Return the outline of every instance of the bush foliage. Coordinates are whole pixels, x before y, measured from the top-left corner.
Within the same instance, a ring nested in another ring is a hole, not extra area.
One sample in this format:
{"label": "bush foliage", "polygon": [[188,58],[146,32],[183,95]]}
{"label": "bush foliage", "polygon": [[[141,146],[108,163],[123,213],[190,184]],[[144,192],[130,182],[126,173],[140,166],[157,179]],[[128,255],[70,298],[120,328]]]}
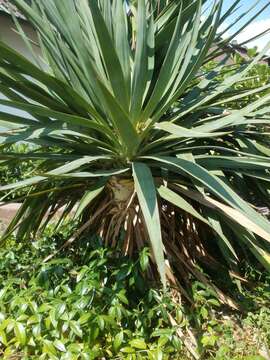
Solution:
{"label": "bush foliage", "polygon": [[155,291],[148,288],[141,274],[148,261],[147,251],[143,252],[137,263],[122,257],[116,258],[109,250],[98,248],[89,252],[84,258],[76,259],[77,255],[69,258],[58,258],[40,266],[41,259],[56,247],[63,238],[57,235],[53,244],[47,236],[27,248],[10,243],[10,249],[1,252],[0,275],[1,282],[0,299],[0,337],[2,345],[2,355],[5,360],[15,356],[24,359],[95,359],[108,358],[131,359],[159,359],[162,353],[165,360],[171,353],[176,354],[182,347],[174,329],[169,328],[168,313],[181,315],[181,307],[171,303],[169,299]]}
{"label": "bush foliage", "polygon": [[[198,281],[194,282],[191,294],[194,302],[191,308],[173,300],[172,294],[165,295],[151,288],[143,276],[148,260],[148,250],[144,249],[136,262],[102,247],[97,239],[84,239],[68,252],[62,253],[47,263],[42,263],[43,259],[58,248],[66,239],[72,230],[70,225],[55,233],[53,228],[47,228],[45,233],[40,239],[30,242],[27,246],[17,243],[11,238],[0,252],[0,348],[1,356],[4,360],[17,359],[29,360],[46,359],[60,360],[71,359],[117,359],[126,360],[141,359],[160,360],[173,359],[185,360],[190,357],[185,341],[192,329],[196,338],[197,348],[196,352],[200,359],[225,360],[260,360],[260,357],[248,357],[259,354],[259,350],[270,344],[269,324],[270,320],[268,291],[270,279],[253,270],[248,270],[248,278],[256,283],[256,288],[251,291],[243,288],[240,301],[246,314],[228,312],[217,299],[217,295]],[[170,315],[176,320],[174,326],[170,325]],[[179,329],[184,336],[179,338]],[[237,324],[244,319],[242,325]],[[231,317],[225,316],[227,312]]]}

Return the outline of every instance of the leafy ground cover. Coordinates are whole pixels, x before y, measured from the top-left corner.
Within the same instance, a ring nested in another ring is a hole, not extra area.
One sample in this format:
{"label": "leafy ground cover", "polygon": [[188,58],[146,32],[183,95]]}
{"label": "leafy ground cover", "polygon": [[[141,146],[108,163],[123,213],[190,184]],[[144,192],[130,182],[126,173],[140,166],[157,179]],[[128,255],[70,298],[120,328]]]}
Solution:
{"label": "leafy ground cover", "polygon": [[[184,342],[186,338],[196,337],[198,358],[216,360],[255,360],[268,359],[258,354],[266,354],[266,349],[270,344],[269,278],[252,269],[246,269],[246,276],[249,280],[248,286],[240,287],[238,300],[243,312],[232,312],[220,305],[214,292],[195,280],[190,294],[194,301],[193,305],[176,302],[171,294],[165,294],[151,288],[151,284],[143,279],[149,260],[147,248],[143,250],[137,260],[131,260],[101,246],[98,239],[83,238],[65,254],[61,253],[47,263],[41,263],[45,257],[61,246],[72,230],[71,225],[67,225],[55,233],[53,227],[48,227],[43,235],[37,240],[28,242],[27,246],[16,243],[14,239],[10,239],[0,253],[0,343],[1,359],[135,359],[187,359],[189,356]],[[175,326],[171,326],[170,317],[175,318]]]}

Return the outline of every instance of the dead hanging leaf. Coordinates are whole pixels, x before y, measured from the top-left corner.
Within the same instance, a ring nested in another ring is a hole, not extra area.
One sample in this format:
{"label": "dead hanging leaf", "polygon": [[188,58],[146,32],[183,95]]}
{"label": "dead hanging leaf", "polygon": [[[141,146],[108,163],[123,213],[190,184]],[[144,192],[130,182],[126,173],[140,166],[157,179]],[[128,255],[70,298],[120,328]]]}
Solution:
{"label": "dead hanging leaf", "polygon": [[217,208],[219,209],[229,217],[236,221],[243,226],[252,232],[260,236],[266,240],[270,242],[270,234],[253,222],[247,218],[244,214],[237,210],[221,203],[207,196],[206,195],[206,200],[210,202],[212,204]]}
{"label": "dead hanging leaf", "polygon": [[239,224],[247,229],[263,238],[269,242],[270,242],[270,234],[255,223],[249,219],[242,213],[238,210],[231,207],[211,198],[209,196],[196,193],[193,191],[184,189],[177,184],[177,190],[189,197],[199,202],[204,205],[209,207],[213,209],[218,209],[234,221],[239,223]]}
{"label": "dead hanging leaf", "polygon": [[168,315],[172,326],[176,328],[176,332],[178,336],[183,342],[190,353],[193,357],[194,359],[199,360],[200,357],[197,351],[197,344],[194,336],[190,331],[189,336],[187,336],[185,335],[182,330],[178,325],[177,323],[171,314],[169,313]]}

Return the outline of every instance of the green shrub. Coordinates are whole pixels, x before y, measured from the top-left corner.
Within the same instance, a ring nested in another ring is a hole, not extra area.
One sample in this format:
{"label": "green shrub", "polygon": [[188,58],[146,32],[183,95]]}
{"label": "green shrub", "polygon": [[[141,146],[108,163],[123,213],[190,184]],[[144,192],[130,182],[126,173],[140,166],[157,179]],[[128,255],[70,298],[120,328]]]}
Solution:
{"label": "green shrub", "polygon": [[[221,94],[219,100],[219,104],[222,104],[222,98],[224,98],[223,106],[233,109],[239,109],[243,108],[249,104],[270,93],[269,85],[270,81],[270,66],[264,63],[256,63],[248,72],[246,78],[241,81],[234,84],[225,94]],[[224,67],[216,79],[217,81],[222,82],[234,75],[241,70],[241,67],[245,66],[247,59],[243,57],[237,53],[231,56],[233,64]],[[217,62],[212,60],[205,65],[204,71],[208,72],[215,69],[217,65]],[[249,60],[254,59],[257,54],[257,48],[247,50],[248,52]],[[244,94],[251,91],[249,95],[238,98],[239,94]],[[237,98],[228,101],[228,94],[233,98],[234,95]],[[257,93],[256,89],[261,89],[261,91]]]}
{"label": "green shrub", "polygon": [[81,257],[78,264],[74,263],[76,256],[72,255],[71,258],[57,258],[40,266],[42,258],[53,251],[65,237],[59,233],[52,242],[46,237],[27,247],[10,242],[7,250],[1,251],[0,258],[0,341],[3,360],[16,356],[23,359],[88,359],[114,358],[121,359],[151,359],[168,358],[182,349],[182,343],[176,335],[175,329],[170,327],[169,312],[181,319],[182,307],[172,303],[170,299],[154,290],[150,289],[142,276],[142,266],[144,269],[148,258],[147,251],[143,252],[139,260],[135,263],[127,258],[112,256],[111,251],[101,248],[89,251],[86,258],[87,263],[83,265]]}
{"label": "green shrub", "polygon": [[[42,260],[61,246],[71,234],[73,230],[71,225],[65,225],[55,234],[53,227],[48,227],[42,237],[25,245],[16,243],[12,238],[0,252],[0,347],[1,359],[8,360],[16,358],[25,360],[44,359],[114,359],[187,360],[190,356],[184,340],[189,338],[192,329],[198,345],[197,350],[200,359],[231,360],[249,360],[245,356],[256,355],[263,346],[270,346],[269,321],[269,278],[259,280],[260,272],[249,271],[249,278],[257,282],[257,288],[251,291],[243,288],[243,304],[247,315],[229,311],[220,304],[215,293],[198,282],[194,282],[192,291],[193,305],[181,305],[173,300],[172,294],[165,295],[151,288],[143,276],[149,258],[147,248],[143,251],[137,261],[133,261],[100,246],[98,239],[84,239],[67,251],[63,252],[47,263],[42,264]],[[177,326],[171,326],[170,315],[176,320]],[[184,338],[179,338],[178,329],[183,333]]]}

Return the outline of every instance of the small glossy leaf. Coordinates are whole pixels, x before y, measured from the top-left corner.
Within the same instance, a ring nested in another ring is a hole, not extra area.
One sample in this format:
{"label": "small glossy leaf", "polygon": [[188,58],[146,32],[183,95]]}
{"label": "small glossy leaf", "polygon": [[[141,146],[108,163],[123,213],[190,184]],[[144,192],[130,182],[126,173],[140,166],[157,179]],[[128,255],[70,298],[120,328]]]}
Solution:
{"label": "small glossy leaf", "polygon": [[135,340],[131,340],[129,343],[132,347],[143,350],[147,349],[147,346],[144,340],[142,339],[133,339]]}
{"label": "small glossy leaf", "polygon": [[55,340],[54,342],[54,346],[60,351],[62,352],[66,352],[66,348],[63,342],[59,340]]}
{"label": "small glossy leaf", "polygon": [[17,339],[19,343],[23,346],[26,344],[27,340],[26,331],[24,325],[22,323],[16,322],[14,326],[14,331]]}
{"label": "small glossy leaf", "polygon": [[122,331],[117,334],[116,335],[113,342],[113,347],[115,352],[117,352],[121,346],[123,342],[124,336],[123,331]]}

